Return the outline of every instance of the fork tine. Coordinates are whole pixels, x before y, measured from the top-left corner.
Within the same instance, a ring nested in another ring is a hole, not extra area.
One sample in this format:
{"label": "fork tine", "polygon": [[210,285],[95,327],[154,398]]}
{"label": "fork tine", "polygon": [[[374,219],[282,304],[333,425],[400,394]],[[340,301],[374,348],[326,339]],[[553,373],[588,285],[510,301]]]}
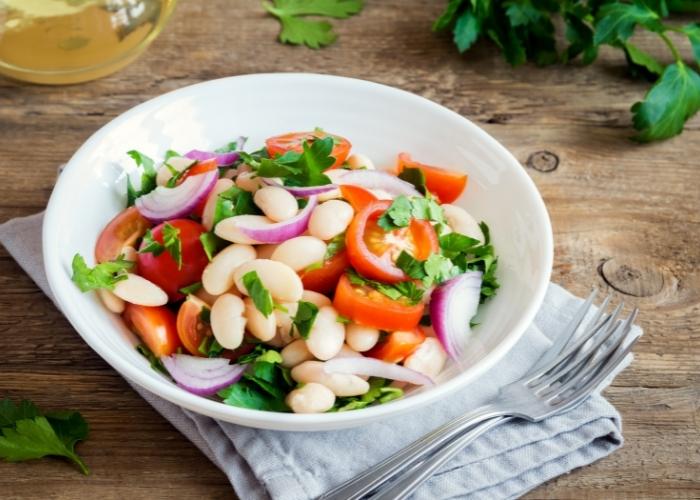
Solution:
{"label": "fork tine", "polygon": [[605,332],[604,335],[608,333],[610,328],[614,327],[614,325],[623,305],[622,302],[615,310],[602,321],[580,336],[574,343],[555,359],[543,367],[538,374],[534,374],[526,384],[530,387],[534,387],[542,384],[542,379],[549,373],[556,373],[569,364],[565,363],[571,356],[582,349],[588,341],[596,335],[601,330]]}
{"label": "fork tine", "polygon": [[573,393],[568,395],[560,402],[552,402],[556,406],[574,406],[589,396],[591,392],[597,388],[605,379],[625,358],[630,352],[640,337],[638,336],[631,340],[629,344],[609,359],[599,372],[584,385]]}
{"label": "fork tine", "polygon": [[558,356],[566,347],[578,329],[589,310],[597,294],[597,290],[593,289],[585,301],[580,307],[563,330],[557,337],[551,348],[542,355],[531,369],[529,373],[537,373],[542,367],[550,362]]}
{"label": "fork tine", "polygon": [[637,310],[634,310],[627,319],[616,327],[610,338],[616,340],[606,347],[605,342],[601,343],[600,348],[595,352],[591,353],[592,355],[566,382],[560,385],[552,387],[549,391],[542,392],[541,396],[545,396],[550,400],[562,395],[585,382],[592,377],[604,366],[607,361],[619,348],[623,343],[631,330],[632,325],[637,315]]}

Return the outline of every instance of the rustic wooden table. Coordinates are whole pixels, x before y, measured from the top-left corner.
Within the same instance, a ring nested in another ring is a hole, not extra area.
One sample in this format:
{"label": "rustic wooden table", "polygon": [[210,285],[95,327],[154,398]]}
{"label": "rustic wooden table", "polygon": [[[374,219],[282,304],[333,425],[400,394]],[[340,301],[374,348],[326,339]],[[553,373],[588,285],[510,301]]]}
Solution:
{"label": "rustic wooden table", "polygon": [[[693,119],[682,136],[653,146],[630,143],[630,104],[642,96],[647,85],[626,78],[621,55],[604,49],[602,59],[592,67],[511,68],[486,44],[460,58],[448,36],[434,36],[429,27],[444,3],[400,0],[371,1],[361,16],[338,23],[339,43],[320,52],[277,44],[278,24],[264,13],[258,1],[182,1],[166,31],[136,63],[113,76],[87,84],[63,87],[31,86],[0,79],[0,221],[41,211],[49,198],[57,165],[66,161],[90,134],[119,114],[145,99],[203,80],[245,73],[289,71],[331,73],[378,81],[423,95],[475,121],[514,153],[537,184],[549,208],[555,232],[555,262],[553,279],[581,296],[594,284],[641,308],[639,323],[646,329],[632,364],[606,393],[624,417],[625,447],[595,464],[548,483],[531,493],[527,498],[700,498],[700,180],[700,119]],[[140,397],[82,341],[62,316],[2,248],[0,252],[0,315],[4,344],[0,354],[0,396],[31,399],[48,408],[80,409],[91,424],[91,438],[78,448],[93,471],[87,478],[57,459],[18,464],[0,464],[0,491],[3,498],[221,498],[233,496],[224,475]]]}

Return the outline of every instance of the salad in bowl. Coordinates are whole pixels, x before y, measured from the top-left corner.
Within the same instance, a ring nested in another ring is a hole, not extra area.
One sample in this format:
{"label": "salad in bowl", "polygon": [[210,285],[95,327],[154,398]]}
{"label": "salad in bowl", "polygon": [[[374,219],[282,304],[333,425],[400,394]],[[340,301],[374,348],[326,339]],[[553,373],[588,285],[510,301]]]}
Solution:
{"label": "salad in bowl", "polygon": [[413,387],[430,385],[448,363],[460,363],[479,305],[497,292],[497,258],[486,223],[477,221],[465,210],[452,204],[467,188],[467,174],[418,162],[406,153],[398,153],[396,165],[380,171],[369,158],[352,150],[350,140],[318,129],[310,132],[290,133],[268,138],[260,150],[245,153],[243,137],[215,151],[167,152],[160,163],[133,149],[128,153],[138,166],[127,178],[127,206],[108,223],[96,239],[93,267],[86,260],[92,256],[74,255],[71,280],[84,292],[95,291],[108,311],[120,315],[141,342],[138,348],[156,370],[188,392],[239,407],[278,412],[317,413],[354,410],[395,400]]}

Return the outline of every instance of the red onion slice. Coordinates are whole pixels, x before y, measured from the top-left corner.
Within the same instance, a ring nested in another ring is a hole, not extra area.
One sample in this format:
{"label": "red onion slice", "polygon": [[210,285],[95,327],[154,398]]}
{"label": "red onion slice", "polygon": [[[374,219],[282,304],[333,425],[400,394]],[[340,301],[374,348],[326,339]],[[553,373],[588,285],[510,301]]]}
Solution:
{"label": "red onion slice", "polygon": [[334,358],[324,363],[324,371],[327,373],[343,373],[379,377],[397,381],[407,382],[416,385],[434,385],[431,378],[419,372],[396,364],[390,363],[378,359],[361,356],[363,357],[350,357]]}
{"label": "red onion slice", "polygon": [[218,169],[204,173],[187,177],[181,184],[173,188],[161,186],[136,200],[135,206],[142,215],[153,223],[159,223],[163,221],[189,215],[210,192],[218,179]]}
{"label": "red onion slice", "polygon": [[210,396],[236,382],[240,379],[247,367],[239,364],[229,365],[229,360],[221,358],[202,358],[181,354],[175,354],[171,356],[163,356],[161,360],[175,381],[177,385],[189,392],[202,396]]}
{"label": "red onion slice", "polygon": [[308,223],[312,212],[317,205],[317,196],[311,195],[308,199],[307,205],[294,217],[284,221],[268,225],[264,227],[246,227],[243,221],[235,224],[243,234],[259,243],[270,244],[280,243],[287,240],[300,235],[307,229]]}
{"label": "red onion slice", "polygon": [[338,188],[333,184],[329,184],[317,186],[298,187],[281,185],[270,178],[262,178],[262,182],[267,185],[281,187],[286,190],[295,197],[307,197],[328,192]]}
{"label": "red onion slice", "polygon": [[240,158],[239,152],[218,153],[199,150],[191,150],[185,154],[185,157],[195,160],[200,161],[216,158],[218,166],[227,166],[232,164]]}
{"label": "red onion slice", "polygon": [[470,271],[444,282],[433,291],[430,302],[430,314],[432,325],[438,339],[441,343],[449,357],[455,360],[459,359],[463,352],[465,343],[471,330],[470,321],[476,313],[479,305],[482,277],[482,273],[478,271]]}
{"label": "red onion slice", "polygon": [[392,174],[385,172],[373,170],[350,170],[338,176],[335,180],[336,184],[343,185],[354,185],[370,189],[377,189],[385,191],[393,195],[422,196],[414,187],[413,185],[403,180]]}

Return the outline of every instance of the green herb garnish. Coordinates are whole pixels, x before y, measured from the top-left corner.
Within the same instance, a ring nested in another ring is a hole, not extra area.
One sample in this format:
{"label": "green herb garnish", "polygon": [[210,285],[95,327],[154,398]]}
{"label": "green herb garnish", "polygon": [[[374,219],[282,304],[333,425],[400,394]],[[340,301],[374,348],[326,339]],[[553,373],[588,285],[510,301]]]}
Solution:
{"label": "green herb garnish", "polygon": [[244,275],[242,281],[249,295],[253,301],[257,309],[267,318],[272,312],[274,308],[274,303],[270,293],[265,287],[259,277],[256,271],[250,271]]}
{"label": "green herb garnish", "polygon": [[299,301],[297,311],[295,315],[292,319],[293,324],[303,339],[307,339],[320,309],[315,304],[304,301]]}
{"label": "green herb garnish", "polygon": [[79,288],[83,292],[101,289],[113,290],[117,282],[127,279],[126,273],[134,267],[134,262],[124,259],[123,255],[119,256],[116,260],[101,263],[92,268],[87,265],[83,257],[79,254],[75,254],[72,263],[72,280]]}

